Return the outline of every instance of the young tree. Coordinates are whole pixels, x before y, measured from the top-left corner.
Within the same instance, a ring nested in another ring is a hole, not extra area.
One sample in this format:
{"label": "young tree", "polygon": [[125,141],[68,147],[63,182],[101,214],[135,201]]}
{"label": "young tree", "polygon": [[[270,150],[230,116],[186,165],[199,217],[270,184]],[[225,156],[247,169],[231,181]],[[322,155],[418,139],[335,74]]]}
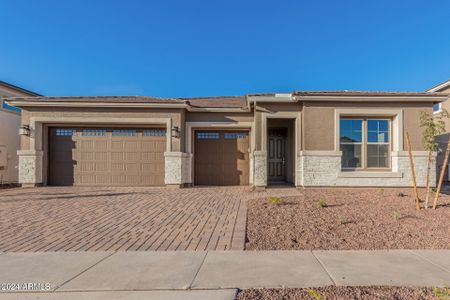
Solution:
{"label": "young tree", "polygon": [[440,135],[445,133],[445,124],[444,119],[449,117],[448,112],[443,108],[440,113],[436,113],[420,112],[420,125],[423,129],[423,141],[424,149],[428,151],[427,173],[426,182],[426,191],[425,208],[428,208],[430,189],[430,173],[432,158],[432,152],[438,151],[439,145],[436,141],[436,136]]}

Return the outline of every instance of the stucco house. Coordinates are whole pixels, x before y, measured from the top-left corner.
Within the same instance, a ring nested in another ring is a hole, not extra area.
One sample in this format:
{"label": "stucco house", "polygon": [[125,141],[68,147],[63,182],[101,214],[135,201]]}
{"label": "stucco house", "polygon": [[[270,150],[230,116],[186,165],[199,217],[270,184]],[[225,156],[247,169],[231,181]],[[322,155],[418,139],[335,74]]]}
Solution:
{"label": "stucco house", "polygon": [[20,138],[18,134],[20,125],[21,123],[20,110],[14,107],[7,105],[4,101],[4,97],[19,96],[40,96],[35,93],[0,80],[0,160],[0,184],[9,184],[18,182],[18,157],[17,152],[20,148]]}
{"label": "stucco house", "polygon": [[186,98],[124,97],[23,97],[8,98],[7,103],[22,109],[22,131],[19,155],[19,180],[24,186],[47,185],[180,186],[205,185],[250,185],[261,188],[278,184],[290,184],[298,187],[323,186],[411,186],[411,176],[405,136],[405,132],[409,133],[419,187],[425,185],[427,153],[423,149],[419,124],[419,112],[433,110],[433,105],[447,100],[449,96],[431,92],[305,91],[295,91],[290,93],[251,94],[242,96]]}
{"label": "stucco house", "polygon": [[[450,137],[450,118],[445,120],[445,125],[447,133],[442,135],[437,138],[437,140],[440,145],[440,150],[437,157],[437,174],[440,174],[444,159],[444,154],[447,147],[447,144]],[[450,95],[450,80],[441,83],[426,91],[428,92],[433,93],[441,93],[445,95]],[[443,109],[447,110],[450,114],[450,101],[446,101],[433,104],[433,113],[439,113]],[[449,173],[447,169],[444,179],[446,183],[450,182],[450,178]]]}

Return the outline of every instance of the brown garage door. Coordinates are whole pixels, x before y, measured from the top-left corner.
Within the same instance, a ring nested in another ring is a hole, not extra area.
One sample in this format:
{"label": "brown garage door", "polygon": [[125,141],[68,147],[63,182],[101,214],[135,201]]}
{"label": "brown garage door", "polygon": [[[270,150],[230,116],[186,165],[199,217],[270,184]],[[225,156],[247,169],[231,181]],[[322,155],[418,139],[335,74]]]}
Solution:
{"label": "brown garage door", "polygon": [[90,186],[94,185],[109,186],[153,186],[164,185],[164,152],[166,148],[166,134],[165,129],[155,128],[68,128],[57,127],[49,129],[49,185],[83,185]]}
{"label": "brown garage door", "polygon": [[249,185],[249,136],[248,131],[195,131],[195,184],[200,185]]}

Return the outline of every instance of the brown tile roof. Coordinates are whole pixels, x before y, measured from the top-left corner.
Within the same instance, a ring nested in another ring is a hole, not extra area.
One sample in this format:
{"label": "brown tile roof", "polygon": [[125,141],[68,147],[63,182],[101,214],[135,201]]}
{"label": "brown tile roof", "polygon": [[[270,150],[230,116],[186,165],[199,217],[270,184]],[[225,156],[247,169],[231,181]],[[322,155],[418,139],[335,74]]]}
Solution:
{"label": "brown tile roof", "polygon": [[166,103],[181,104],[186,102],[180,99],[172,98],[161,98],[157,97],[137,96],[60,96],[62,97],[54,96],[48,97],[10,97],[5,100],[7,100],[33,102],[89,102],[112,103]]}
{"label": "brown tile roof", "polygon": [[215,97],[206,97],[184,98],[179,98],[179,99],[187,101],[191,107],[209,108],[242,108],[247,106],[246,96],[217,96]]}
{"label": "brown tile roof", "polygon": [[441,95],[437,93],[421,92],[397,92],[375,91],[361,91],[339,90],[335,91],[297,91],[293,92],[294,95],[303,96],[370,96],[380,97],[385,96],[400,96],[398,97],[411,96],[425,97],[430,96],[430,97],[437,96]]}

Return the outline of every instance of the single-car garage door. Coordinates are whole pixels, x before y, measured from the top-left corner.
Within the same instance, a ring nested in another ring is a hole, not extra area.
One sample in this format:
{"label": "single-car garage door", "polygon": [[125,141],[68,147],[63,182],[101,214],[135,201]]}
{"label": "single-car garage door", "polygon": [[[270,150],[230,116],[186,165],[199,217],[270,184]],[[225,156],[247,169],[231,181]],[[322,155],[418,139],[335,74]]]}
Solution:
{"label": "single-car garage door", "polygon": [[159,128],[74,128],[51,127],[49,131],[49,164],[48,181],[49,185],[123,186],[155,186],[164,185],[164,152],[166,148],[166,134],[165,129]]}
{"label": "single-car garage door", "polygon": [[202,131],[195,131],[195,184],[200,185],[249,185],[249,136],[248,131]]}

